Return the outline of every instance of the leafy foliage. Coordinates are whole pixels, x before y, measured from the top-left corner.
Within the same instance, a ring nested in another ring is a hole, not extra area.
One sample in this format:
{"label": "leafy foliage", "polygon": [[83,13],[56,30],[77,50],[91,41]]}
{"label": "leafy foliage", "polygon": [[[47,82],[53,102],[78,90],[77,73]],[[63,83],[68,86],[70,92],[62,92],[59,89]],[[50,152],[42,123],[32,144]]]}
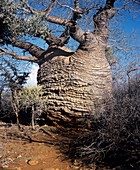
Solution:
{"label": "leafy foliage", "polygon": [[35,129],[35,115],[37,112],[39,116],[39,112],[43,110],[45,107],[46,103],[46,99],[44,98],[43,97],[43,93],[42,88],[41,86],[37,86],[35,87],[27,87],[23,89],[20,91],[19,92],[16,97],[18,99],[16,99],[19,103],[19,108],[22,109],[23,108],[27,109],[31,108],[31,112],[32,116],[31,120],[32,128]]}
{"label": "leafy foliage", "polygon": [[43,96],[43,91],[41,86],[38,86],[34,87],[26,87],[24,88],[20,91],[19,92],[17,96],[18,99],[20,104],[21,108],[24,107],[29,107],[35,104],[37,106],[41,108],[41,105],[42,107],[44,103]]}
{"label": "leafy foliage", "polygon": [[[12,36],[17,37],[25,35],[31,35],[36,36],[38,33],[43,35],[42,36],[42,37],[47,36],[49,32],[48,31],[48,26],[43,17],[44,17],[43,15],[38,13],[35,15],[30,14],[30,11],[27,10],[26,1],[22,1],[16,0],[18,1],[12,0],[4,0],[6,1],[0,0],[0,23],[2,27],[1,26],[1,31],[0,35],[2,39],[5,35],[5,38]],[[25,8],[25,12],[24,10]]]}

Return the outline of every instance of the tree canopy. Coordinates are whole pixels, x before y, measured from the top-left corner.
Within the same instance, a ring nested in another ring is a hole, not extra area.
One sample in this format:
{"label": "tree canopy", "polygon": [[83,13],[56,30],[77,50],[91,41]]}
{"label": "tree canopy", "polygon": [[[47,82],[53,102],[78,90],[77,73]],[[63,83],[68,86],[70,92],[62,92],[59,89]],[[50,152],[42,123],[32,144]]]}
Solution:
{"label": "tree canopy", "polygon": [[[70,38],[71,37],[79,43],[83,43],[83,37],[84,33],[89,30],[102,34],[106,34],[106,38],[108,39],[108,32],[107,28],[109,23],[104,21],[101,22],[99,13],[101,13],[104,11],[108,11],[108,17],[112,18],[113,14],[111,13],[114,11],[123,15],[124,15],[124,10],[133,10],[138,11],[139,1],[135,1],[133,0],[129,1],[127,0],[123,1],[119,0],[115,2],[115,0],[108,0],[105,2],[100,0],[94,1],[89,0],[85,2],[81,0],[82,1],[71,1],[45,0],[47,1],[41,0],[36,1],[24,0],[5,0],[4,2],[1,0],[0,3],[0,40],[1,44],[10,44],[17,47],[29,52],[33,57],[23,56],[17,56],[16,53],[2,49],[1,48],[1,52],[11,55],[17,59],[26,60],[34,62],[37,62],[37,58],[39,54],[44,52],[45,50],[31,43],[22,40],[32,41],[31,40],[36,37],[43,39],[47,44],[56,45],[62,46],[68,43]],[[110,11],[111,6],[115,10]],[[117,3],[114,8],[114,2]]]}

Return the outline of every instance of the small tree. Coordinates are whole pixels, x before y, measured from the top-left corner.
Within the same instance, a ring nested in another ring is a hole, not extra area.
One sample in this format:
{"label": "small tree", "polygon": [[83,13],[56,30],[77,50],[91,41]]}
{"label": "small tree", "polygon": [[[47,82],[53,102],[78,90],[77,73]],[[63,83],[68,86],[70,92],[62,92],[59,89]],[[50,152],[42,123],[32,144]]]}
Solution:
{"label": "small tree", "polygon": [[2,109],[2,93],[4,89],[5,85],[5,83],[2,77],[0,79],[0,112]]}
{"label": "small tree", "polygon": [[21,90],[17,95],[17,99],[19,102],[19,107],[22,108],[31,108],[32,116],[31,121],[32,129],[35,129],[35,113],[40,110],[42,110],[45,106],[46,99],[43,98],[43,91],[41,86],[37,86],[35,87],[27,87]]}

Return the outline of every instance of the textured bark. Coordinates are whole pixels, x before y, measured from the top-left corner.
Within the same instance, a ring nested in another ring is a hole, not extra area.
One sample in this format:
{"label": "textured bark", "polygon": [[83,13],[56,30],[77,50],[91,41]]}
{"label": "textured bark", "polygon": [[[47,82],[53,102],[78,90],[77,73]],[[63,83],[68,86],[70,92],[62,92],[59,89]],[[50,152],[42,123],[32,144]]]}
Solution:
{"label": "textured bark", "polygon": [[101,112],[103,108],[102,103],[106,96],[106,94],[111,94],[112,84],[112,78],[109,65],[106,59],[104,50],[104,46],[99,44],[94,44],[95,48],[93,47],[89,50],[83,50],[81,46],[74,54],[64,47],[59,48],[49,49],[45,59],[40,62],[40,66],[38,74],[38,83],[42,85],[46,94],[44,94],[47,98],[47,113],[48,117],[54,121],[58,121],[62,120],[66,121],[70,121],[72,117],[87,115],[95,114],[96,111]]}

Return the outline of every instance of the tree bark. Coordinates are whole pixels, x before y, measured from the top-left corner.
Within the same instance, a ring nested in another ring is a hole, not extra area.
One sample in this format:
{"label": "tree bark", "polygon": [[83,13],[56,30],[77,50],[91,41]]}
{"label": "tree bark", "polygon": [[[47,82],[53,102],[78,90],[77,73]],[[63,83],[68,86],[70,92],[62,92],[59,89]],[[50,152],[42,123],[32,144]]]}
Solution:
{"label": "tree bark", "polygon": [[2,95],[3,89],[0,89],[0,111],[2,111]]}
{"label": "tree bark", "polygon": [[81,117],[87,115],[93,115],[97,112],[102,112],[104,107],[103,106],[104,101],[109,94],[110,96],[112,89],[112,77],[109,64],[108,63],[105,56],[104,46],[100,45],[100,44],[93,45],[96,47],[89,50],[83,50],[80,46],[76,53],[73,53],[64,47],[52,49],[49,49],[45,60],[40,61],[40,67],[38,73],[38,83],[43,85],[44,90],[44,94],[47,99],[47,108],[46,112],[48,117],[54,122],[61,123],[62,121],[71,122],[71,118],[77,117]]}
{"label": "tree bark", "polygon": [[32,111],[31,124],[33,130],[35,130],[35,108],[33,103],[32,107]]}
{"label": "tree bark", "polygon": [[17,97],[17,93],[16,89],[13,89],[12,92],[12,104],[13,110],[15,114],[16,118],[16,121],[19,131],[21,128],[19,120],[19,107]]}

